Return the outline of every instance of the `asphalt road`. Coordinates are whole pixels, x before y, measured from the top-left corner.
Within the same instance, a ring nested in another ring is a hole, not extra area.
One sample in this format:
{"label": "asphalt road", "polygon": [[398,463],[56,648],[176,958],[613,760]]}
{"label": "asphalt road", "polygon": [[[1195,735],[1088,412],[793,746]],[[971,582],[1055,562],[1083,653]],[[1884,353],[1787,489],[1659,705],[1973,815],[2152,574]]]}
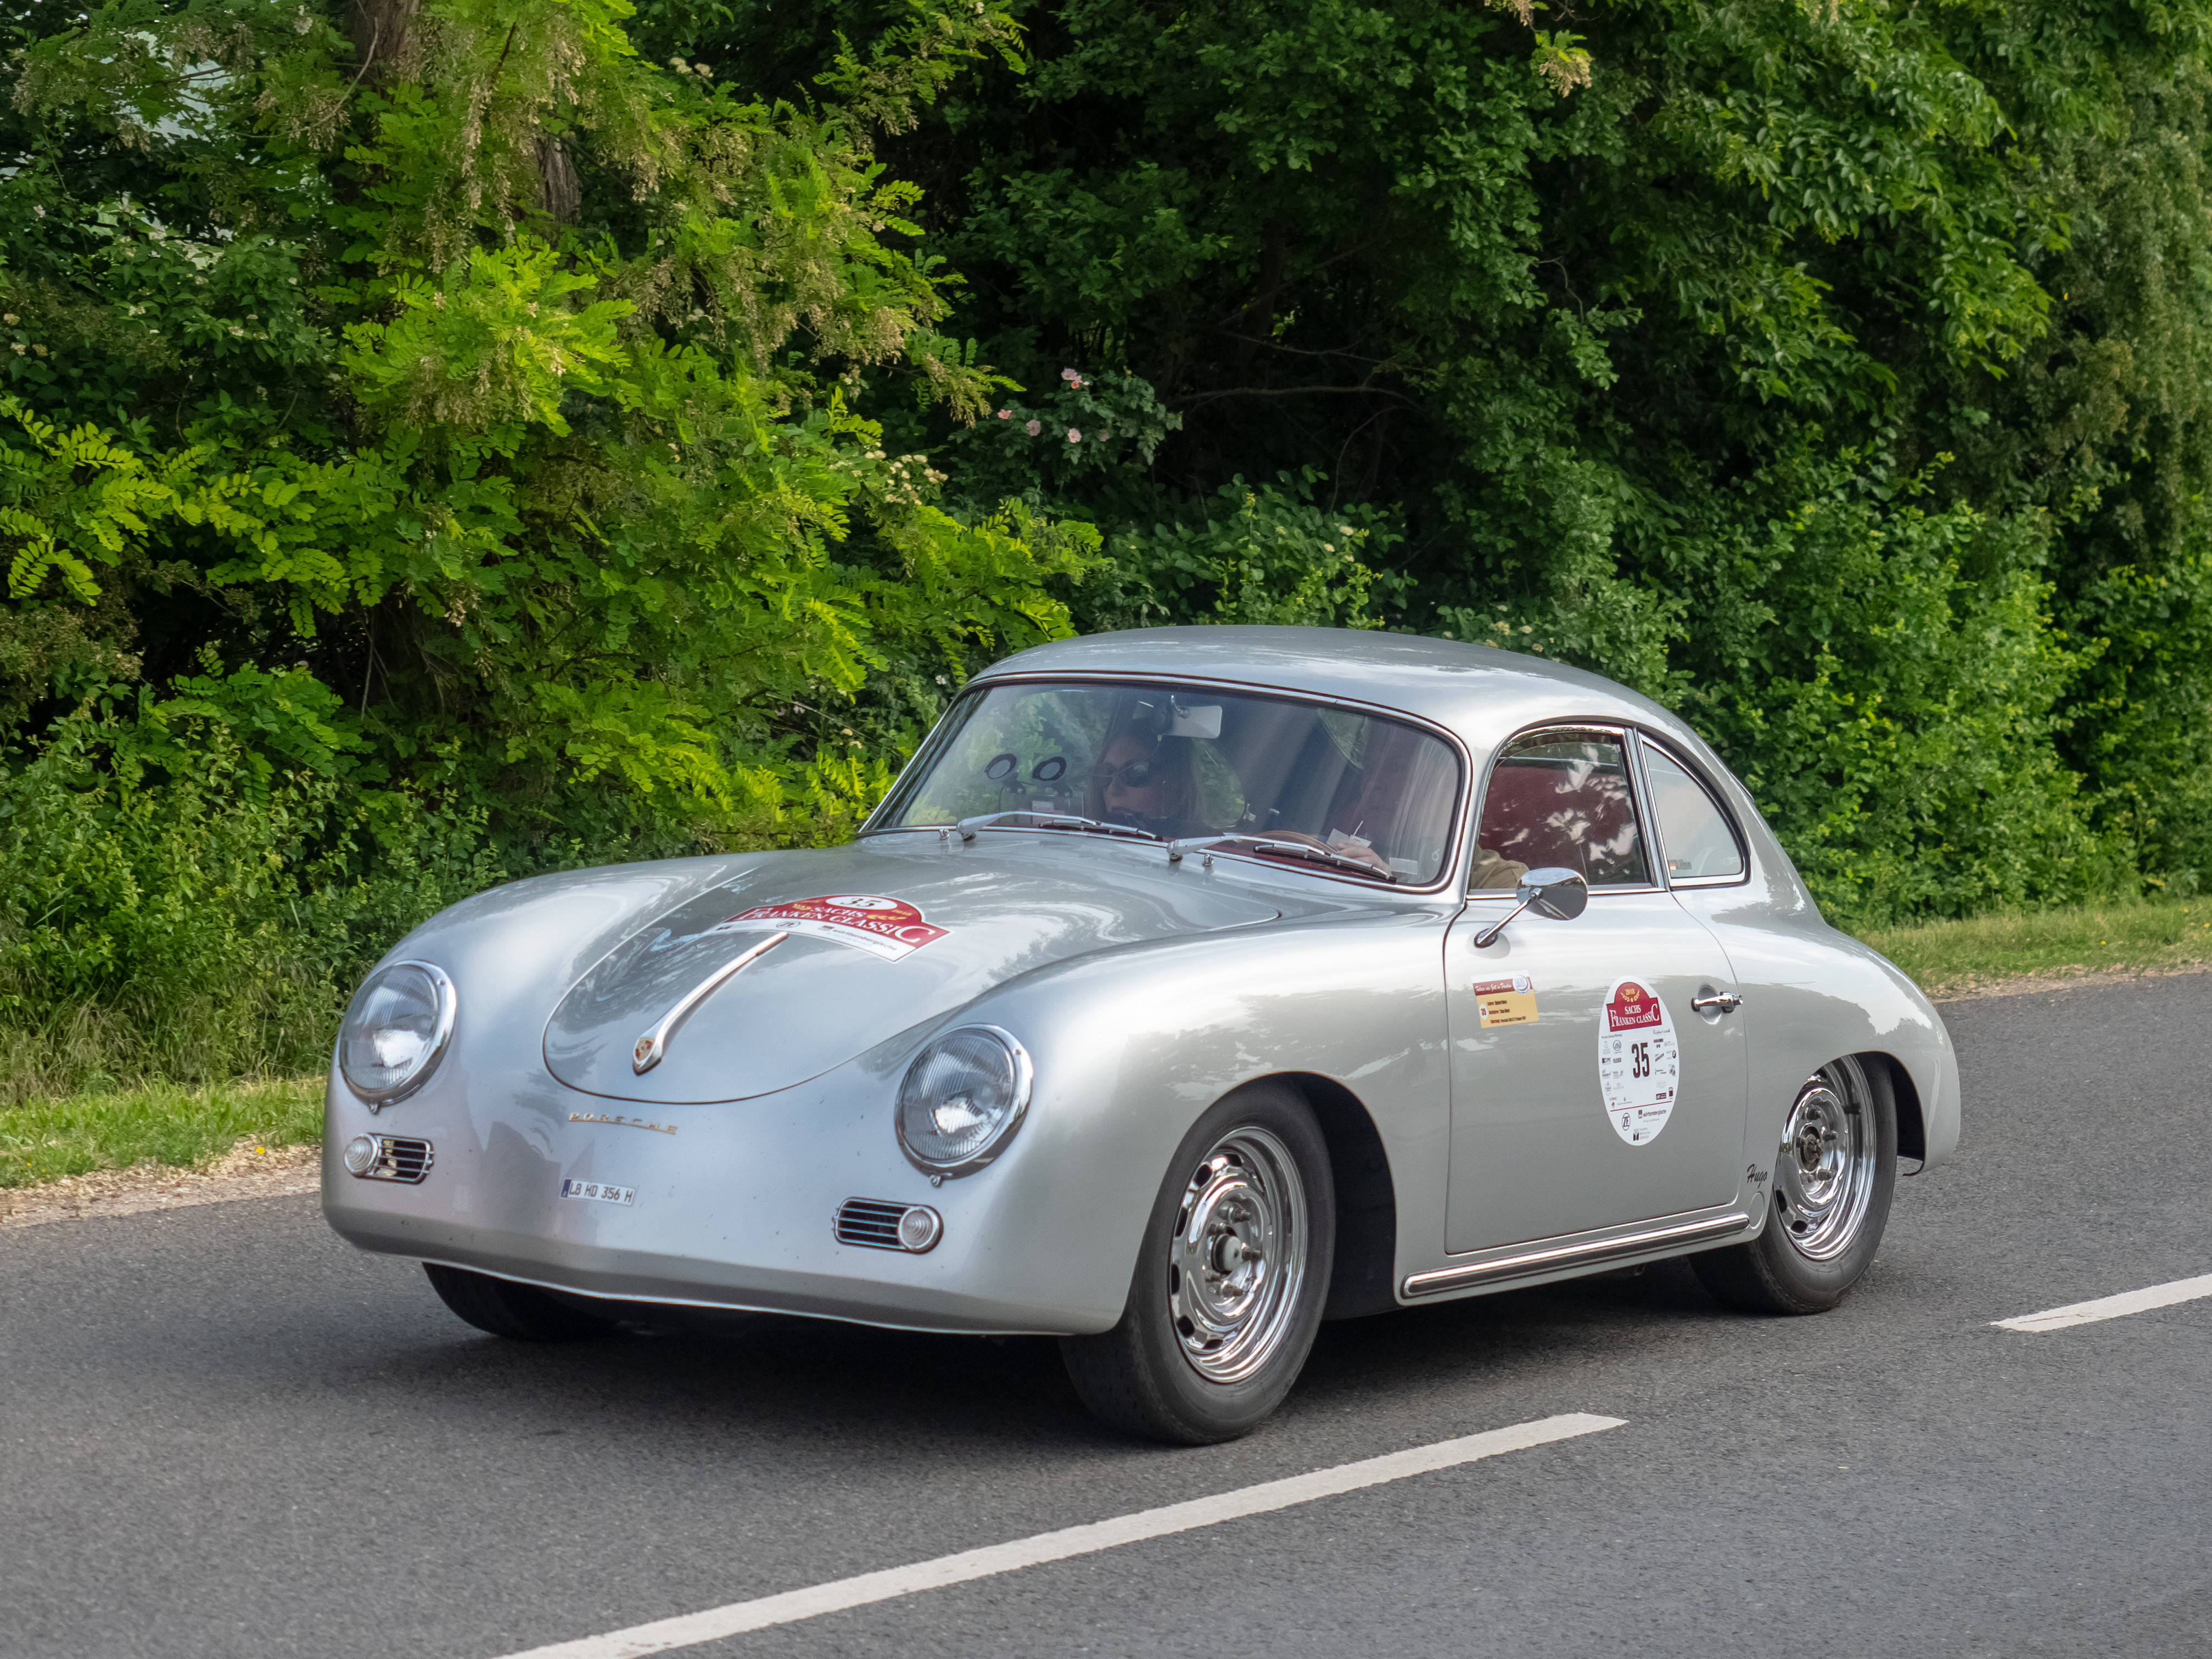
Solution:
{"label": "asphalt road", "polygon": [[646,1336],[533,1350],[477,1335],[447,1316],[411,1264],[356,1254],[324,1230],[312,1200],[279,1198],[0,1234],[0,1655],[72,1656],[496,1656],[1571,1411],[1619,1416],[1626,1426],[1305,1505],[683,1650],[689,1656],[1311,1654],[2185,1656],[2212,1650],[2212,1299],[2041,1334],[1993,1329],[1991,1321],[2212,1271],[2212,974],[1951,1006],[1966,1084],[1966,1144],[1954,1163],[1902,1186],[1879,1262],[1843,1308],[1815,1319],[1759,1320],[1719,1310],[1679,1266],[1328,1327],[1298,1389],[1270,1426],[1239,1444],[1187,1452],[1130,1446],[1091,1425],[1044,1341],[924,1338],[774,1319],[722,1336]]}

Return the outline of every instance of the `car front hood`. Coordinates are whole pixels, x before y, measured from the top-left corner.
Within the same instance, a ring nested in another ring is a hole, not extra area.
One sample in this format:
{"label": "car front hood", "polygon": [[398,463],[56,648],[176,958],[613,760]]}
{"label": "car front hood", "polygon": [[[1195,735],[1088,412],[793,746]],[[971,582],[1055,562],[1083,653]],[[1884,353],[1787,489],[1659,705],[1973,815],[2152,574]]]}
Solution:
{"label": "car front hood", "polygon": [[[1169,866],[1160,850],[1086,843],[1062,836],[969,845],[901,835],[823,852],[775,854],[654,917],[593,964],[558,1003],[544,1035],[544,1061],[562,1083],[590,1094],[644,1103],[685,1105],[743,1099],[791,1087],[836,1066],[904,1030],[959,1007],[997,983],[1058,961],[1114,947],[1271,921],[1281,909],[1257,895],[1226,890]],[[787,937],[707,993],[665,1038],[661,1058],[641,1074],[635,1063],[639,1041],[720,969],[780,932]]]}

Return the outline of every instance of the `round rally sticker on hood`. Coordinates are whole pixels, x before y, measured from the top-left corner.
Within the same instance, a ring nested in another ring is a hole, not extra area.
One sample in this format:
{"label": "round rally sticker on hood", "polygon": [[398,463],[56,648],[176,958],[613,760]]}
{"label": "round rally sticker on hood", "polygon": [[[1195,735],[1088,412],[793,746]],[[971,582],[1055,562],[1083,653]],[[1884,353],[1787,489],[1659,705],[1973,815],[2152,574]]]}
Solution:
{"label": "round rally sticker on hood", "polygon": [[760,905],[746,910],[706,931],[709,933],[774,929],[827,939],[858,948],[887,960],[897,960],[945,935],[946,930],[927,922],[921,909],[905,901],[873,895],[843,895],[811,897]]}
{"label": "round rally sticker on hood", "polygon": [[1660,997],[1640,981],[1624,979],[1614,981],[1603,1005],[1598,1042],[1599,1079],[1609,1122],[1621,1139],[1632,1145],[1648,1143],[1664,1128],[1674,1103],[1679,1083],[1680,1060],[1674,1027]]}

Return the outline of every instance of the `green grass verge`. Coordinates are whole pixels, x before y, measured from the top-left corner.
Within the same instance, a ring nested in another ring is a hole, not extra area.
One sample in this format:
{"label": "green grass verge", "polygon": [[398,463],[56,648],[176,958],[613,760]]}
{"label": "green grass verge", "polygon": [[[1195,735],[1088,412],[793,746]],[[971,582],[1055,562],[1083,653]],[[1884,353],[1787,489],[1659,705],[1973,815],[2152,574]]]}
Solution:
{"label": "green grass verge", "polygon": [[314,1141],[321,1133],[323,1082],[319,1078],[241,1080],[213,1087],[155,1084],[132,1088],[28,1100],[0,1109],[0,1188],[21,1187],[101,1170],[123,1169],[142,1162],[179,1167],[203,1167],[228,1152],[240,1138],[252,1134],[262,1146]]}
{"label": "green grass verge", "polygon": [[2057,978],[2104,971],[2140,971],[2212,961],[2212,897],[2185,901],[2121,902],[2064,908],[1859,932],[1859,936],[1891,959],[1932,995],[1966,991],[2003,979],[2028,975]]}

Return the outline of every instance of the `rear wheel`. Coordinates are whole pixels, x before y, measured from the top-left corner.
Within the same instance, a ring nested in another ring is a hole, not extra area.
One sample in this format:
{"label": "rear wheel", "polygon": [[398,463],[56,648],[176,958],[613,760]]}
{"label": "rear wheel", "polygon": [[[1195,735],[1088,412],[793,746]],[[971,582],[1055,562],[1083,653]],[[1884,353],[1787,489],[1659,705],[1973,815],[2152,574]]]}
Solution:
{"label": "rear wheel", "polygon": [[1791,1107],[1777,1155],[1768,1224],[1754,1242],[1694,1255],[1691,1261],[1705,1289],[1724,1302],[1751,1311],[1783,1314],[1821,1312],[1838,1303],[1871,1264],[1884,1230],[1894,1187],[1897,1136],[1894,1091],[1885,1063],[1846,1057],[1823,1067],[1802,1086]]}
{"label": "rear wheel", "polygon": [[1288,1087],[1255,1084],[1216,1103],[1191,1131],[1171,1164],[1149,1218],[1123,1317],[1109,1333],[1062,1339],[1063,1358],[1079,1396],[1101,1420],[1131,1434],[1174,1443],[1207,1444],[1246,1434],[1273,1412],[1295,1381],[1310,1348],[1327,1295],[1334,1249],[1334,1196],[1325,1141],[1306,1104]]}
{"label": "rear wheel", "polygon": [[594,1315],[545,1290],[440,1263],[425,1262],[424,1270],[433,1288],[451,1311],[470,1324],[489,1334],[513,1340],[544,1342],[572,1340],[606,1334],[614,1329],[615,1321]]}

